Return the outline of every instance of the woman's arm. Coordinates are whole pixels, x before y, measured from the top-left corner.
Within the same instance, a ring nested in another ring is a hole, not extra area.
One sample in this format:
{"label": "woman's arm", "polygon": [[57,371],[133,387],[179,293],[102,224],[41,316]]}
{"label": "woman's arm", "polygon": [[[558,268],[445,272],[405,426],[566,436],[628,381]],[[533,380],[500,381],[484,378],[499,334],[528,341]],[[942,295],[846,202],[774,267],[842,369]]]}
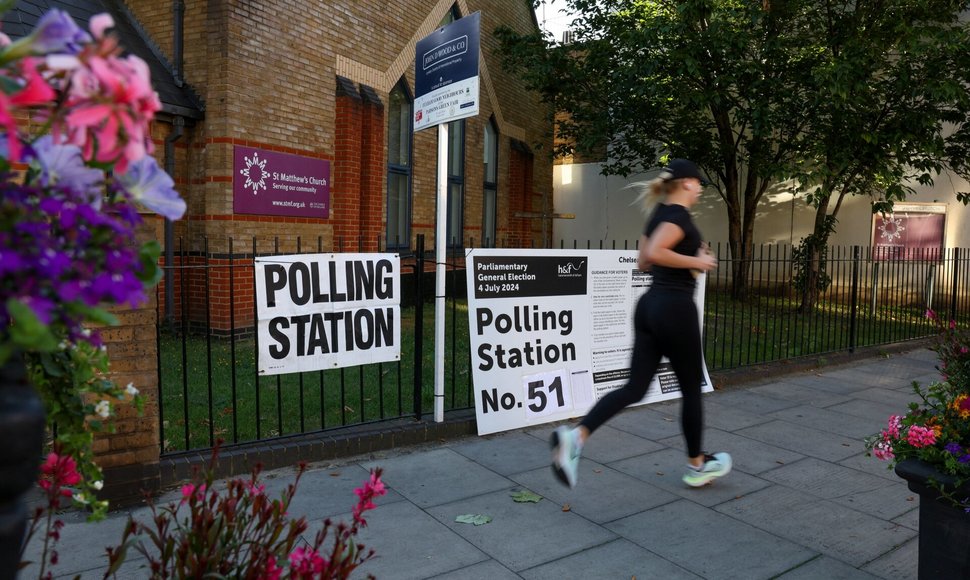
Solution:
{"label": "woman's arm", "polygon": [[638,260],[638,266],[644,263],[649,264],[655,264],[672,268],[694,269],[704,271],[709,271],[717,267],[717,260],[712,255],[702,252],[696,256],[689,256],[677,253],[672,249],[684,238],[684,231],[678,226],[669,222],[663,222],[653,231],[651,236],[641,240],[641,248]]}
{"label": "woman's arm", "polygon": [[638,260],[637,264],[640,271],[649,271],[651,264],[647,257],[646,251],[650,239],[644,234],[640,238],[638,246]]}

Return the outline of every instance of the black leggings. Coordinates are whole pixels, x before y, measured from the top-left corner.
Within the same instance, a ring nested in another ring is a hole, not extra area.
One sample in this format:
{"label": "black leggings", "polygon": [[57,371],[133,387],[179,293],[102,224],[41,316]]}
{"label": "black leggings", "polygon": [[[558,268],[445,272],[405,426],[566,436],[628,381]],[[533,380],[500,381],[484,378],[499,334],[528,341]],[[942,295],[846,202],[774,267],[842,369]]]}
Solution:
{"label": "black leggings", "polygon": [[667,356],[678,380],[682,395],[682,426],[689,458],[701,455],[702,421],[701,387],[703,380],[702,347],[696,306],[690,293],[653,289],[639,299],[634,318],[635,336],[629,380],[622,388],[612,391],[597,402],[581,423],[592,433],[602,424],[628,406],[642,400],[659,365],[662,356]]}

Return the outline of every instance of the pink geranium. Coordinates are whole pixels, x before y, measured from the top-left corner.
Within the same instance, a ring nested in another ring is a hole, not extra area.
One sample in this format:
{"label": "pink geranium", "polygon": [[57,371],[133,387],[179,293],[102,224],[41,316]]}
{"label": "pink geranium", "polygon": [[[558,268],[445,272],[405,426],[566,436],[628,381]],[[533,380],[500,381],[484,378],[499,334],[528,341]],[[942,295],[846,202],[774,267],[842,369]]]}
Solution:
{"label": "pink geranium", "polygon": [[151,85],[148,65],[141,59],[132,55],[122,57],[116,38],[104,35],[104,31],[114,24],[107,15],[101,15],[90,25],[96,41],[77,56],[77,66],[69,71],[69,89],[65,105],[69,113],[59,121],[67,142],[79,146],[86,158],[100,163],[114,164],[117,173],[125,173],[130,162],[138,160],[154,151],[149,132],[150,121],[162,105]]}
{"label": "pink geranium", "polygon": [[907,442],[914,447],[919,448],[931,446],[936,442],[936,435],[933,429],[928,428],[917,425],[914,425],[909,428],[907,435]]}

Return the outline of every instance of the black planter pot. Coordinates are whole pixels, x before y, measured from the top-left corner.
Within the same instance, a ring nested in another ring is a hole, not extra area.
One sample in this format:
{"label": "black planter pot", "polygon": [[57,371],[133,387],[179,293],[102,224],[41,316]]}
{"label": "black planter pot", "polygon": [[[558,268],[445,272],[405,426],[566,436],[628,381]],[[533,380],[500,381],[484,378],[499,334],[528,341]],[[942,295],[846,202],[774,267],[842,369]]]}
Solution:
{"label": "black planter pot", "polygon": [[970,513],[941,496],[940,490],[930,484],[930,479],[943,485],[945,490],[961,501],[970,496],[970,485],[956,487],[956,478],[940,473],[930,465],[919,460],[907,459],[899,462],[895,468],[896,474],[907,481],[909,489],[920,495],[919,517],[919,548],[918,576],[920,580],[964,580],[970,578]]}
{"label": "black planter pot", "polygon": [[26,366],[19,356],[0,367],[0,452],[0,544],[0,579],[14,578],[19,564],[19,554],[26,527],[27,514],[21,497],[36,481],[43,443],[45,418],[42,402],[27,380]]}

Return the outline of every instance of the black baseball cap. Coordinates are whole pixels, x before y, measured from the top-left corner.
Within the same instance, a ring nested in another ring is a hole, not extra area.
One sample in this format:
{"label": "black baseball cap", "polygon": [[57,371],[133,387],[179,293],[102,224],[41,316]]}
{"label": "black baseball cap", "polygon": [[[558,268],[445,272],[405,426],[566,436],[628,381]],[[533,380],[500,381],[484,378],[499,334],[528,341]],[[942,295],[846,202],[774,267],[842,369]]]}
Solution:
{"label": "black baseball cap", "polygon": [[707,181],[702,175],[698,167],[693,162],[686,159],[671,159],[668,164],[661,172],[660,177],[666,181],[687,178],[695,178],[699,180],[702,185],[707,185]]}

